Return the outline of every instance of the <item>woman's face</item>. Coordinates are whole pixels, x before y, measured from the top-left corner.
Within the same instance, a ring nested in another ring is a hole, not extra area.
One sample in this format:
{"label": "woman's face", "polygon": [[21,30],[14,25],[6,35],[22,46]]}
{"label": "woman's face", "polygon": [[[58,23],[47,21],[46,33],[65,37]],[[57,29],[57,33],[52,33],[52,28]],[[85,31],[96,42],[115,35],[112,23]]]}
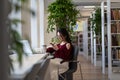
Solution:
{"label": "woman's face", "polygon": [[63,41],[64,40],[64,36],[58,32],[57,31],[57,35],[60,41]]}

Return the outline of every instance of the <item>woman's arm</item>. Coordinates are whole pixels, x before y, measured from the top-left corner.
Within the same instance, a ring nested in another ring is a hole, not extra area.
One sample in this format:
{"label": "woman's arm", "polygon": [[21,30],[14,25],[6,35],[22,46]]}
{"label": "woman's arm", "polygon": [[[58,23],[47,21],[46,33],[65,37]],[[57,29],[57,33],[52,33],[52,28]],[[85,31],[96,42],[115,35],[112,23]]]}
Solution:
{"label": "woman's arm", "polygon": [[46,52],[53,53],[53,52],[58,50],[59,49],[58,46],[60,44],[55,44],[51,43],[50,42],[51,46],[47,48]]}
{"label": "woman's arm", "polygon": [[62,47],[60,48],[56,51],[55,52],[54,57],[58,58],[62,58],[64,60],[70,60],[71,58],[71,47],[70,43],[68,43],[64,46],[66,47]]}
{"label": "woman's arm", "polygon": [[53,53],[55,50],[51,47],[50,47],[46,49],[46,52],[51,53]]}

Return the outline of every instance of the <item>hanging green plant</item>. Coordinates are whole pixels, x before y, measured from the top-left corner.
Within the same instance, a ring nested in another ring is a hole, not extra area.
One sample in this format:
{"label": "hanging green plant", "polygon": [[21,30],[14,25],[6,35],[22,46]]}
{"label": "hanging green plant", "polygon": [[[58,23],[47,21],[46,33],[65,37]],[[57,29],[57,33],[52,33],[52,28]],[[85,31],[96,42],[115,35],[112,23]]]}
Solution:
{"label": "hanging green plant", "polygon": [[92,23],[92,27],[95,32],[96,35],[100,35],[101,33],[101,9],[98,7],[96,7],[95,10],[95,14],[93,14],[93,18],[91,19]]}
{"label": "hanging green plant", "polygon": [[77,16],[77,15],[79,12],[72,3],[71,0],[57,0],[55,1],[48,6],[48,23],[47,32],[53,32],[56,28],[60,28],[64,27],[70,32],[74,31],[73,30],[73,26],[76,24]]}

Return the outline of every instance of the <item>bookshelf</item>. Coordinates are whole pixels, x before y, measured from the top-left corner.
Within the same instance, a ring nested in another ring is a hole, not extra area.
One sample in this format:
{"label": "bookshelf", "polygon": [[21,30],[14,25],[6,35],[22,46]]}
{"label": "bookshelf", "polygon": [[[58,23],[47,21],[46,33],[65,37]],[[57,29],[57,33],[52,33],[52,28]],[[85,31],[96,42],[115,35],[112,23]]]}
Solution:
{"label": "bookshelf", "polygon": [[103,60],[102,59],[101,56],[102,58],[102,52],[101,41],[101,37],[102,36],[98,35],[96,37],[96,58],[97,56],[96,60],[99,61]]}
{"label": "bookshelf", "polygon": [[88,56],[91,56],[91,26],[89,18],[88,20],[88,29],[87,27],[88,33]]}
{"label": "bookshelf", "polygon": [[[115,41],[113,38],[113,36],[116,36],[120,33],[116,32],[120,29],[117,29],[116,25],[118,24],[115,24],[119,22],[119,17],[115,17],[118,15],[118,11],[115,10],[119,8],[120,8],[120,1],[116,1],[116,3],[114,3],[109,0],[107,0],[107,4],[106,5],[108,7],[105,7],[105,3],[104,0],[101,5],[103,15],[102,13],[102,29],[103,33],[104,33],[105,30],[105,34],[104,34],[102,34],[102,54],[103,54],[102,57],[102,61],[103,59],[102,63],[106,62],[107,61],[107,62],[108,67],[106,68],[104,68],[104,63],[102,67],[102,72],[105,73],[106,73],[107,70],[108,78],[110,80],[119,80],[120,78],[120,73],[118,73],[120,70],[120,66],[119,59],[116,58],[117,55],[118,57],[116,48],[120,48],[119,47],[117,40],[119,39],[115,39]],[[104,55],[104,51],[105,53],[107,55]],[[116,71],[117,71],[117,73],[113,73]],[[118,66],[113,66],[113,65],[117,65]],[[105,13],[108,15],[103,14]],[[106,61],[106,56],[107,58],[107,59]],[[103,42],[104,41],[105,39],[105,42]],[[114,44],[113,41],[115,42]],[[105,47],[105,50],[103,50],[104,49]],[[105,58],[105,61],[104,60]]]}
{"label": "bookshelf", "polygon": [[78,39],[77,32],[74,32],[72,36],[72,44],[74,45],[78,45]]}
{"label": "bookshelf", "polygon": [[[120,8],[114,8],[112,9],[113,8],[110,9],[111,13],[111,23],[110,21],[111,29],[111,33],[110,31],[111,35],[110,33],[111,37],[111,44],[110,49],[111,47],[111,53],[112,67],[116,66],[118,64],[116,64],[118,60],[119,65],[118,63],[119,66],[120,62],[119,64],[120,60]],[[105,26],[104,24],[105,28],[105,51],[106,65],[106,67],[108,63],[107,58],[108,60],[108,53],[107,55],[108,51],[107,52],[108,48],[107,46],[108,42],[107,37],[108,37],[107,32],[107,28],[106,24],[107,20],[107,17],[106,10],[104,15],[105,15],[104,21],[105,19]]]}
{"label": "bookshelf", "polygon": [[81,31],[75,31],[72,36],[72,44],[74,45],[78,45],[79,49],[79,51],[81,51],[82,53],[83,49],[83,32]]}
{"label": "bookshelf", "polygon": [[83,49],[83,35],[82,31],[79,31],[78,34],[78,43],[79,49],[82,53]]}
{"label": "bookshelf", "polygon": [[[111,10],[111,48],[112,62],[112,67],[120,67],[120,8],[114,9],[116,8],[112,9]],[[111,70],[114,72],[114,69]]]}

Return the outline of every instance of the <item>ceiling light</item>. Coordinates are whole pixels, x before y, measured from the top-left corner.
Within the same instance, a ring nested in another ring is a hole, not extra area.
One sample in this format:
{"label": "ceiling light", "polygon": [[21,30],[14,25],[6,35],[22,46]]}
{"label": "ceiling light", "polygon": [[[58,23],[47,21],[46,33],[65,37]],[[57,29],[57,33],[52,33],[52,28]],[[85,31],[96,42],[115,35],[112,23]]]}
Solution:
{"label": "ceiling light", "polygon": [[84,8],[95,8],[95,6],[84,6]]}

